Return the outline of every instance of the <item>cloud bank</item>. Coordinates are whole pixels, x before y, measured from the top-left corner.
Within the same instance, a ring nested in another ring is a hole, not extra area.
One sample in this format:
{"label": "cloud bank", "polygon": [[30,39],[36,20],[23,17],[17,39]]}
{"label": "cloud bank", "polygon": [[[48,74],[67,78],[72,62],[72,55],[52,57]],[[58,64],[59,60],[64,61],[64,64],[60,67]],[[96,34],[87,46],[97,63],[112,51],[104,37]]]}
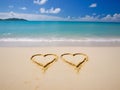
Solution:
{"label": "cloud bank", "polygon": [[13,18],[19,18],[26,19],[32,21],[89,21],[104,22],[120,22],[120,14],[114,13],[116,14],[112,15],[109,14],[105,16],[100,18],[100,14],[99,16],[91,16],[87,15],[83,17],[73,18],[72,18],[69,16],[65,18],[61,17],[60,17],[49,15],[34,14],[29,14],[17,13],[13,12],[9,12],[7,13],[0,13],[0,19]]}
{"label": "cloud bank", "polygon": [[0,19],[13,18],[19,18],[26,19],[32,21],[58,21],[63,20],[63,18],[55,16],[46,15],[32,14],[26,14],[20,13],[10,12],[8,13],[0,13]]}

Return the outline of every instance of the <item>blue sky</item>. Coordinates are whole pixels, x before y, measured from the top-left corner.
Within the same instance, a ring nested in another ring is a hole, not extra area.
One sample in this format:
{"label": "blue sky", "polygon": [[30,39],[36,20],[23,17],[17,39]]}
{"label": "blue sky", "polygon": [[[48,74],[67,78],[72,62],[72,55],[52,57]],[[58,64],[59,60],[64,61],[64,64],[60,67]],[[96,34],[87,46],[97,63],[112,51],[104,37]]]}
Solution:
{"label": "blue sky", "polygon": [[0,18],[6,18],[15,17],[28,19],[33,20],[69,20],[86,21],[111,21],[120,22],[120,0],[0,0]]}

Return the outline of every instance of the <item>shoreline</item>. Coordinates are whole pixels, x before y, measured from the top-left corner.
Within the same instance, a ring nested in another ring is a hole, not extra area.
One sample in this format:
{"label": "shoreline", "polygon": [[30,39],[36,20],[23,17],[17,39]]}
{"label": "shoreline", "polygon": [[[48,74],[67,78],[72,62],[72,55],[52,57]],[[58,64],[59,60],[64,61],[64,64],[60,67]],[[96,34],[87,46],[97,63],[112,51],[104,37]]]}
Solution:
{"label": "shoreline", "polygon": [[8,42],[4,41],[0,41],[0,47],[50,47],[48,46],[52,47],[50,46],[55,47],[62,47],[60,46],[65,47],[63,46],[68,47],[72,46],[75,47],[120,47],[120,42],[118,41],[107,41],[109,42],[101,41],[85,41],[87,42],[83,41],[79,42],[78,40],[78,42],[74,41],[70,42],[72,41],[48,41],[50,42],[44,41],[39,41],[41,42],[35,41],[6,41]]}

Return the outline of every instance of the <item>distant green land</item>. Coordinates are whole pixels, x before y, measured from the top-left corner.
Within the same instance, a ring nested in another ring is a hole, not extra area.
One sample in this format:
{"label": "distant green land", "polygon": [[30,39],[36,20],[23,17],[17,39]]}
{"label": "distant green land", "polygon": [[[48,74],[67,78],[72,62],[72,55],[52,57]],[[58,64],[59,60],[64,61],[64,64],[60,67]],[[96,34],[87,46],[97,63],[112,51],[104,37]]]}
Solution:
{"label": "distant green land", "polygon": [[27,21],[29,20],[17,18],[8,18],[6,19],[0,19],[0,21]]}

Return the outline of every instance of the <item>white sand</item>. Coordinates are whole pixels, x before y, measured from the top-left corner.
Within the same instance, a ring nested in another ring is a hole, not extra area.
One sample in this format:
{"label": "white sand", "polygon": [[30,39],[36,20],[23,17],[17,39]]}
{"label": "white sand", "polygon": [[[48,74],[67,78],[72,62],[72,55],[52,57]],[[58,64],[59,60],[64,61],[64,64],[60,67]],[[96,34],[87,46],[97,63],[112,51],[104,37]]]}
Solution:
{"label": "white sand", "polygon": [[[120,69],[119,71],[120,65],[120,47],[29,47],[27,48],[23,47],[15,48],[17,47],[12,48],[6,47],[1,47],[0,50],[0,90],[120,90]],[[79,73],[76,73],[74,69],[65,63],[59,58],[59,60],[52,65],[46,72],[47,73],[42,73],[42,70],[30,60],[30,57],[35,54],[40,53],[44,54],[49,53],[54,53],[58,55],[59,56],[64,53],[68,53],[66,52],[72,53],[76,53],[81,52],[87,54],[89,58],[89,61],[85,63],[85,64],[82,68]]]}

